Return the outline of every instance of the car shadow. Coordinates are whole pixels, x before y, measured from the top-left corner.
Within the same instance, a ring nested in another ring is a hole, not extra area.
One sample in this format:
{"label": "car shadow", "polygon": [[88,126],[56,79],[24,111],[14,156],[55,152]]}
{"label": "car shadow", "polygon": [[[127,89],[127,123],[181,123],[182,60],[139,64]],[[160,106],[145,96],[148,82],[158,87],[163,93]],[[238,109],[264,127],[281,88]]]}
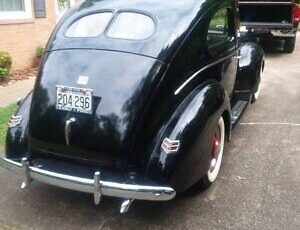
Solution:
{"label": "car shadow", "polygon": [[[123,199],[103,197],[99,206],[94,205],[92,195],[84,193],[63,189],[36,182],[33,182],[29,188],[23,191],[18,190],[14,200],[16,203],[11,205],[19,208],[14,210],[14,215],[19,217],[22,216],[27,224],[34,227],[44,225],[45,220],[55,225],[65,222],[65,224],[70,223],[78,223],[82,228],[86,228],[100,226],[97,230],[103,227],[117,228],[121,224],[126,229],[138,223],[144,223],[139,229],[148,228],[151,226],[156,226],[168,220],[172,219],[180,213],[182,219],[186,214],[188,218],[188,212],[183,212],[190,207],[191,202],[196,203],[200,207],[208,195],[210,191],[215,185],[210,189],[203,191],[195,189],[194,188],[184,193],[177,196],[173,200],[164,202],[134,201],[128,213],[120,214],[119,209]],[[28,221],[33,216],[37,217],[34,222]],[[21,207],[18,201],[21,201]]]}

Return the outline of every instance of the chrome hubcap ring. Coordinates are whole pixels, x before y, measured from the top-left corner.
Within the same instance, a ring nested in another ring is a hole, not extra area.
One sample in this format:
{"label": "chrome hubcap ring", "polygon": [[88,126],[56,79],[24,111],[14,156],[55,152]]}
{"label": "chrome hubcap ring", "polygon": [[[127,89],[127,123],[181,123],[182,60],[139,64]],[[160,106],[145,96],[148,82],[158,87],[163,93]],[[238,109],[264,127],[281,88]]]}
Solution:
{"label": "chrome hubcap ring", "polygon": [[224,149],[225,135],[225,126],[223,118],[221,117],[218,123],[218,126],[213,136],[212,140],[213,144],[212,142],[211,158],[210,167],[207,174],[208,178],[208,179],[212,184],[216,179],[220,169],[222,158]]}

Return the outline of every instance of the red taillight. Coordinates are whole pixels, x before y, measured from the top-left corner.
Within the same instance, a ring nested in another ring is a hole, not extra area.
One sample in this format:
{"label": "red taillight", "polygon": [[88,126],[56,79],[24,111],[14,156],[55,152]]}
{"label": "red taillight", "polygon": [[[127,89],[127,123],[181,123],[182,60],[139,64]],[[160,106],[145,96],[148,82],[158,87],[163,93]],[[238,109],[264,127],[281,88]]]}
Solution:
{"label": "red taillight", "polygon": [[300,20],[300,7],[297,5],[295,5],[294,10],[294,20],[295,22],[299,22]]}

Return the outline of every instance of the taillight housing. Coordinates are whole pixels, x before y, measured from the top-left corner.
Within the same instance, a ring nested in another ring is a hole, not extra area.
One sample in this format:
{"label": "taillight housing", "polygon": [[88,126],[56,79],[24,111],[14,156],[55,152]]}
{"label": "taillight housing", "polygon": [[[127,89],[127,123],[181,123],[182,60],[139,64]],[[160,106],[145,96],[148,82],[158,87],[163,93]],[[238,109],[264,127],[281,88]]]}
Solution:
{"label": "taillight housing", "polygon": [[20,125],[23,119],[23,118],[22,116],[18,116],[12,115],[12,116],[9,121],[8,126],[9,128],[13,128]]}
{"label": "taillight housing", "polygon": [[296,4],[295,3],[293,16],[294,22],[299,22],[300,20],[300,7]]}
{"label": "taillight housing", "polygon": [[165,153],[167,154],[176,153],[179,151],[180,145],[180,141],[178,140],[170,140],[169,138],[165,138],[162,143],[161,148],[164,152]]}

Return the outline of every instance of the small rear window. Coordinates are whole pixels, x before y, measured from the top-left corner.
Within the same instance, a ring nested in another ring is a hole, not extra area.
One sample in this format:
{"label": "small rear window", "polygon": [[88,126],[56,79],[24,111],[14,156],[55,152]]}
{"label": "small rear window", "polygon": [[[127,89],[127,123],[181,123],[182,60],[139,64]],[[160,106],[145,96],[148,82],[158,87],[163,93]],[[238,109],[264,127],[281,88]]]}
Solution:
{"label": "small rear window", "polygon": [[116,18],[112,23],[112,24],[109,28],[107,34],[108,37],[112,38],[123,39],[138,40],[142,40],[148,38],[154,33],[155,29],[155,24],[152,18],[143,14],[130,12],[123,12],[119,14],[118,14]]}
{"label": "small rear window", "polygon": [[79,19],[72,24],[67,31],[66,34],[67,37],[96,37],[100,35],[106,28],[111,19],[113,14],[110,12],[106,12],[102,13],[99,13],[86,16]]}

